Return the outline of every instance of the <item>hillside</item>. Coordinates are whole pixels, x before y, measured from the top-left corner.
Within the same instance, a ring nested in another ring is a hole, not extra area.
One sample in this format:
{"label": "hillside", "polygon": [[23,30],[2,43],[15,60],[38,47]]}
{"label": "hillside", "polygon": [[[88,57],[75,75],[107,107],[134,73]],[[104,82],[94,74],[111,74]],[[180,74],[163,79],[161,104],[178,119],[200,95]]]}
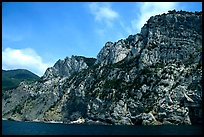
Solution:
{"label": "hillside", "polygon": [[39,79],[39,76],[35,75],[35,74],[27,70],[23,69],[18,69],[14,70],[2,70],[2,89],[3,91],[12,89],[17,87],[20,83],[20,82],[25,81],[35,81]]}
{"label": "hillside", "polygon": [[16,120],[41,121],[53,121],[67,123],[101,124],[122,125],[169,125],[167,124],[181,125],[202,124],[202,12],[169,11],[169,13],[160,15],[152,16],[142,28],[140,33],[132,35],[125,39],[118,40],[117,42],[107,42],[98,54],[96,59],[90,59],[78,56],[67,57],[63,60],[58,60],[53,67],[47,69],[45,73],[38,82],[32,83],[22,83],[15,89],[9,91],[3,96],[2,103],[2,117]]}

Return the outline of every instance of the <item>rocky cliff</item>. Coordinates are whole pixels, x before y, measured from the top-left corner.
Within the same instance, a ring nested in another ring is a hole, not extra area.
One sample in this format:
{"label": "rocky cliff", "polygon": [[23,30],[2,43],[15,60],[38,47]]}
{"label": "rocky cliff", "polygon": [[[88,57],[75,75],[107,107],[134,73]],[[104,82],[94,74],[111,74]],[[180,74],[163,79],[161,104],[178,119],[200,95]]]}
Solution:
{"label": "rocky cliff", "polygon": [[45,73],[42,77],[43,80],[53,79],[51,78],[55,77],[69,77],[75,73],[76,73],[84,69],[88,69],[87,68],[95,63],[96,59],[92,58],[86,58],[82,56],[72,56],[71,58],[67,57],[63,60],[59,59],[54,65],[54,66],[47,69]]}
{"label": "rocky cliff", "polygon": [[53,121],[67,123],[107,124],[120,125],[142,125],[181,124],[198,124],[202,123],[202,66],[202,12],[169,11],[169,13],[155,16],[150,18],[142,28],[141,32],[135,35],[130,35],[127,39],[123,39],[116,42],[107,42],[97,56],[97,59],[92,59],[76,56],[68,57],[63,60],[59,60],[53,67],[47,69],[41,80],[35,82],[31,84],[23,82],[15,89],[7,91],[2,98],[2,117],[17,120],[46,121]]}

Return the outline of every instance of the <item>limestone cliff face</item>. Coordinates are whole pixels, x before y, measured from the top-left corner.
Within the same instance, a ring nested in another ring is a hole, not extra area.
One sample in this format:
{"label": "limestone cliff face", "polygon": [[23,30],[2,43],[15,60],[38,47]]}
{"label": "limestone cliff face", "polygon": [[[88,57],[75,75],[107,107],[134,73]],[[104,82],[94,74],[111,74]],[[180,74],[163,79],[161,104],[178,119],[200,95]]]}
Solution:
{"label": "limestone cliff face", "polygon": [[124,40],[120,40],[120,41],[114,43],[110,42],[107,42],[103,48],[102,49],[97,56],[97,59],[96,64],[106,65],[109,64],[113,64],[118,62],[124,59],[130,51],[130,46],[129,48],[125,47],[127,46]]}
{"label": "limestone cliff face", "polygon": [[[142,56],[140,60],[144,65],[148,66],[157,63],[157,62],[166,64],[173,63],[177,63],[181,62],[185,64],[185,65],[197,62],[199,62],[201,56],[202,44],[202,16],[197,16],[197,14],[193,14],[182,12],[178,12],[176,15],[173,11],[171,13],[158,16],[152,17],[148,20],[147,24],[144,25],[141,32],[143,37],[145,38],[145,50],[143,50],[141,54]],[[193,60],[195,62],[189,62],[189,60]]]}
{"label": "limestone cliff face", "polygon": [[50,79],[51,78],[60,76],[61,77],[68,77],[75,73],[76,73],[84,69],[86,69],[95,62],[95,59],[93,58],[87,58],[80,56],[72,56],[71,58],[67,57],[63,60],[59,59],[54,65],[53,67],[48,68],[45,72],[45,73],[42,78],[46,80],[46,79]]}
{"label": "limestone cliff face", "polygon": [[74,56],[60,60],[52,67],[47,69],[41,80],[31,84],[23,82],[16,89],[5,92],[2,99],[2,117],[7,118],[22,120],[55,121],[67,123],[109,124],[124,125],[142,125],[179,124],[200,124],[202,117],[202,48],[202,12],[195,13],[182,11],[170,11],[169,13],[155,16],[150,18],[146,24],[142,27],[141,32],[135,35],[131,35],[126,39],[115,42],[107,42],[97,56],[97,59],[90,59],[83,57]]}

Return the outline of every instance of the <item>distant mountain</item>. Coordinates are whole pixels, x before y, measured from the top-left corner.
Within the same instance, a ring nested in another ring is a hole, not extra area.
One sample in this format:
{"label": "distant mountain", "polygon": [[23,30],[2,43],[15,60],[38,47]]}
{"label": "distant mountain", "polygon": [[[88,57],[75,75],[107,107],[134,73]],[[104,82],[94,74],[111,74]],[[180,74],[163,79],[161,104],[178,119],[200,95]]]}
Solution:
{"label": "distant mountain", "polygon": [[18,87],[18,85],[21,83],[19,82],[26,81],[34,81],[39,79],[40,77],[33,73],[25,69],[17,69],[15,70],[2,70],[2,89],[3,91],[11,89]]}

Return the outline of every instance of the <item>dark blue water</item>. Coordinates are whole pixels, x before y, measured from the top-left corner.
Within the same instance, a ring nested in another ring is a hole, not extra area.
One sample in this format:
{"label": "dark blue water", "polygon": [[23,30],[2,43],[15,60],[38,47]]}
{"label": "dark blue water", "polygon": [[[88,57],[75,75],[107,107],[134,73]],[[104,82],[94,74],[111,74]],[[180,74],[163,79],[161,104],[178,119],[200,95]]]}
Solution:
{"label": "dark blue water", "polygon": [[2,134],[5,135],[198,135],[202,133],[202,127],[200,126],[170,126],[172,125],[164,126],[121,126],[101,125],[72,125],[62,124],[48,123],[28,122],[22,122],[3,120],[2,123]]}

